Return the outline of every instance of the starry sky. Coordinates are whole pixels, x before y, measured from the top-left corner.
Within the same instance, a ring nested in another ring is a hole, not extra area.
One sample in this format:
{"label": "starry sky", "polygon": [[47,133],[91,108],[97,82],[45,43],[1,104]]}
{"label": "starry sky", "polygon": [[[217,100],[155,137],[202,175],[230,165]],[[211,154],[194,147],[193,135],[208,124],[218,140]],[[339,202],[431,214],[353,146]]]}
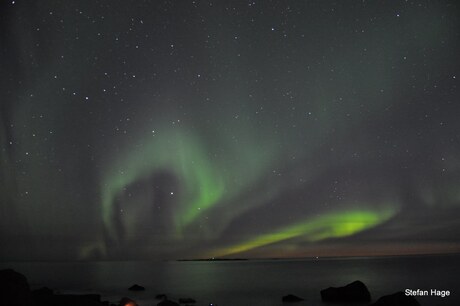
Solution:
{"label": "starry sky", "polygon": [[9,0],[0,2],[0,260],[46,260],[165,259],[227,257],[271,258],[276,257],[389,255],[460,252],[460,69],[460,13],[458,1],[220,1],[216,0],[152,1],[41,1]]}

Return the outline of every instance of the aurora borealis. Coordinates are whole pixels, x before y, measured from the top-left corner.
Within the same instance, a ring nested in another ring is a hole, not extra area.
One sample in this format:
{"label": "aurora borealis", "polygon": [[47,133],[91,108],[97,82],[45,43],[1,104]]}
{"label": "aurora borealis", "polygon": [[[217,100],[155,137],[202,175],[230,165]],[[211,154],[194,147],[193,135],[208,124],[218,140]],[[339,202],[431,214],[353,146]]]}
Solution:
{"label": "aurora borealis", "polygon": [[2,259],[90,260],[95,259],[163,259],[220,257],[280,257],[443,253],[460,252],[460,118],[459,4],[455,1],[111,1],[15,1],[0,3],[1,91],[0,106],[0,238]]}
{"label": "aurora borealis", "polygon": [[385,221],[394,214],[391,211],[382,213],[369,211],[348,211],[346,212],[332,213],[330,214],[326,213],[314,220],[308,220],[303,223],[294,225],[273,234],[268,234],[259,236],[253,240],[231,248],[217,252],[213,257],[219,257],[231,254],[236,254],[266,245],[283,241],[297,237],[301,237],[308,241],[317,241],[329,238],[338,237],[345,237],[374,226]]}

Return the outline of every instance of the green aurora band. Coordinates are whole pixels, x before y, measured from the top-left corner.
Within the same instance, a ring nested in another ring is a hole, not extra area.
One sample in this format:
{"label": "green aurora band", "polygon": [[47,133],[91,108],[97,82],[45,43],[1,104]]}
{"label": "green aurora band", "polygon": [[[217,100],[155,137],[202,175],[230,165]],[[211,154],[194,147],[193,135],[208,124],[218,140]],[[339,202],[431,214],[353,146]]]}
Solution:
{"label": "green aurora band", "polygon": [[[117,196],[127,186],[141,179],[148,177],[157,171],[165,170],[172,173],[178,180],[180,190],[175,197],[173,219],[176,238],[181,238],[187,226],[191,225],[211,208],[222,201],[227,201],[236,197],[260,178],[272,159],[276,150],[268,148],[260,142],[253,141],[251,135],[241,139],[242,144],[238,147],[238,151],[233,154],[218,157],[210,155],[206,144],[188,130],[181,128],[164,128],[159,130],[158,135],[151,138],[142,145],[121,154],[121,158],[110,164],[110,168],[104,174],[101,187],[102,191],[102,213],[104,223],[109,235],[114,241],[118,240],[114,227],[113,215],[114,211],[113,204]],[[241,205],[232,211],[233,216],[250,207],[241,206]],[[229,157],[235,160],[231,167],[227,166]]]}
{"label": "green aurora band", "polygon": [[341,212],[332,212],[316,217],[308,219],[300,223],[288,226],[275,232],[261,235],[257,237],[230,247],[223,248],[212,253],[210,257],[222,257],[245,252],[253,249],[299,237],[308,242],[314,242],[326,239],[350,236],[383,223],[395,215],[396,211],[392,206],[387,206],[383,209],[378,210],[358,209]]}

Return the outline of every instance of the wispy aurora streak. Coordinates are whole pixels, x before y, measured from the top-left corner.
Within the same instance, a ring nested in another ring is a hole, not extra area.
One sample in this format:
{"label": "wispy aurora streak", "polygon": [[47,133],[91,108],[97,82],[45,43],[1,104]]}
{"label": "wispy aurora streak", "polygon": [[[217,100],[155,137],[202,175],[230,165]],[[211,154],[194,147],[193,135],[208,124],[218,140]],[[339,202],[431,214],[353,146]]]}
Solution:
{"label": "wispy aurora streak", "polygon": [[239,244],[218,250],[209,257],[220,257],[232,255],[245,252],[257,248],[291,239],[300,237],[306,241],[313,242],[331,238],[337,238],[349,236],[381,224],[388,220],[395,215],[396,209],[391,206],[387,206],[382,210],[359,209],[341,212],[331,212],[317,217],[311,218],[299,223],[285,227],[272,233],[264,234]]}
{"label": "wispy aurora streak", "polygon": [[176,214],[175,225],[177,230],[193,221],[199,212],[207,209],[221,197],[224,190],[224,181],[215,172],[210,161],[206,159],[197,141],[192,139],[190,135],[186,137],[180,133],[176,133],[151,142],[141,149],[126,155],[127,159],[116,163],[112,173],[107,176],[103,188],[103,218],[112,238],[117,239],[113,229],[113,202],[117,195],[127,186],[137,180],[150,176],[153,172],[166,169],[182,179],[181,184],[184,189],[182,195],[183,201],[187,200],[189,205],[180,207],[182,213]]}
{"label": "wispy aurora streak", "polygon": [[[259,178],[270,161],[275,150],[267,150],[262,143],[247,139],[243,140],[246,144],[238,148],[238,153],[231,157],[227,155],[219,157],[210,154],[204,142],[194,134],[184,129],[165,128],[164,130],[159,129],[158,135],[145,142],[143,146],[136,147],[128,152],[120,154],[121,158],[112,163],[110,169],[105,173],[102,186],[102,208],[103,220],[110,236],[114,241],[118,241],[113,218],[115,212],[113,205],[116,198],[130,184],[148,177],[160,171],[167,171],[177,178],[179,191],[174,194],[175,200],[173,210],[174,229],[176,238],[182,236],[186,227],[192,224],[196,221],[212,207],[224,199],[227,200],[237,196],[244,189]],[[245,157],[235,162],[232,167],[227,167],[228,160],[239,156]],[[246,173],[242,177],[241,173]]]}
{"label": "wispy aurora streak", "polygon": [[[2,73],[0,111],[0,258],[7,260],[75,260],[79,252],[81,259],[100,260],[197,258],[247,244],[264,244],[255,240],[278,241],[244,252],[244,257],[295,256],[315,251],[319,254],[390,254],[460,252],[460,102],[460,62],[456,50],[460,48],[458,1],[423,1],[423,4],[397,1],[291,1],[288,6],[266,0],[250,7],[242,1],[217,1],[211,6],[189,1],[141,1],[100,1],[41,1],[38,7],[23,1],[2,1],[1,8],[4,35],[0,35]],[[379,215],[384,203],[394,203],[399,210],[391,219],[359,234],[313,243],[308,241],[355,231],[360,226],[320,226],[320,219],[335,212],[340,215],[364,210]],[[361,238],[376,246],[376,250],[366,250]]]}

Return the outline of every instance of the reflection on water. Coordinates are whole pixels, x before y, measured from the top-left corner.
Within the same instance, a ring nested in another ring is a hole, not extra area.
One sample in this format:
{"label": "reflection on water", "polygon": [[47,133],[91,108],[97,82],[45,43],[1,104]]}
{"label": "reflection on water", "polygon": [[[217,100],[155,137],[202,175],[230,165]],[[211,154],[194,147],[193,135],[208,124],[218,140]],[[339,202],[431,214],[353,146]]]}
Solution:
{"label": "reflection on water", "polygon": [[[319,291],[330,286],[340,286],[359,279],[367,285],[374,300],[381,296],[410,288],[427,290],[434,289],[451,291],[452,295],[448,297],[418,297],[422,305],[460,305],[460,300],[455,290],[459,288],[460,260],[458,255],[439,256],[376,258],[301,260],[252,261],[176,262],[101,262],[79,263],[1,263],[0,268],[12,267],[27,276],[32,287],[47,286],[65,292],[97,292],[114,301],[123,296],[128,296],[138,301],[141,306],[154,304],[156,294],[165,293],[172,298],[189,297],[195,298],[199,305],[207,305],[211,302],[223,306],[236,306],[253,305],[276,306],[281,305],[281,296],[288,294],[294,294],[302,297],[306,300],[295,305],[324,305],[320,299]],[[135,282],[147,288],[145,292],[131,292],[126,289]]]}

